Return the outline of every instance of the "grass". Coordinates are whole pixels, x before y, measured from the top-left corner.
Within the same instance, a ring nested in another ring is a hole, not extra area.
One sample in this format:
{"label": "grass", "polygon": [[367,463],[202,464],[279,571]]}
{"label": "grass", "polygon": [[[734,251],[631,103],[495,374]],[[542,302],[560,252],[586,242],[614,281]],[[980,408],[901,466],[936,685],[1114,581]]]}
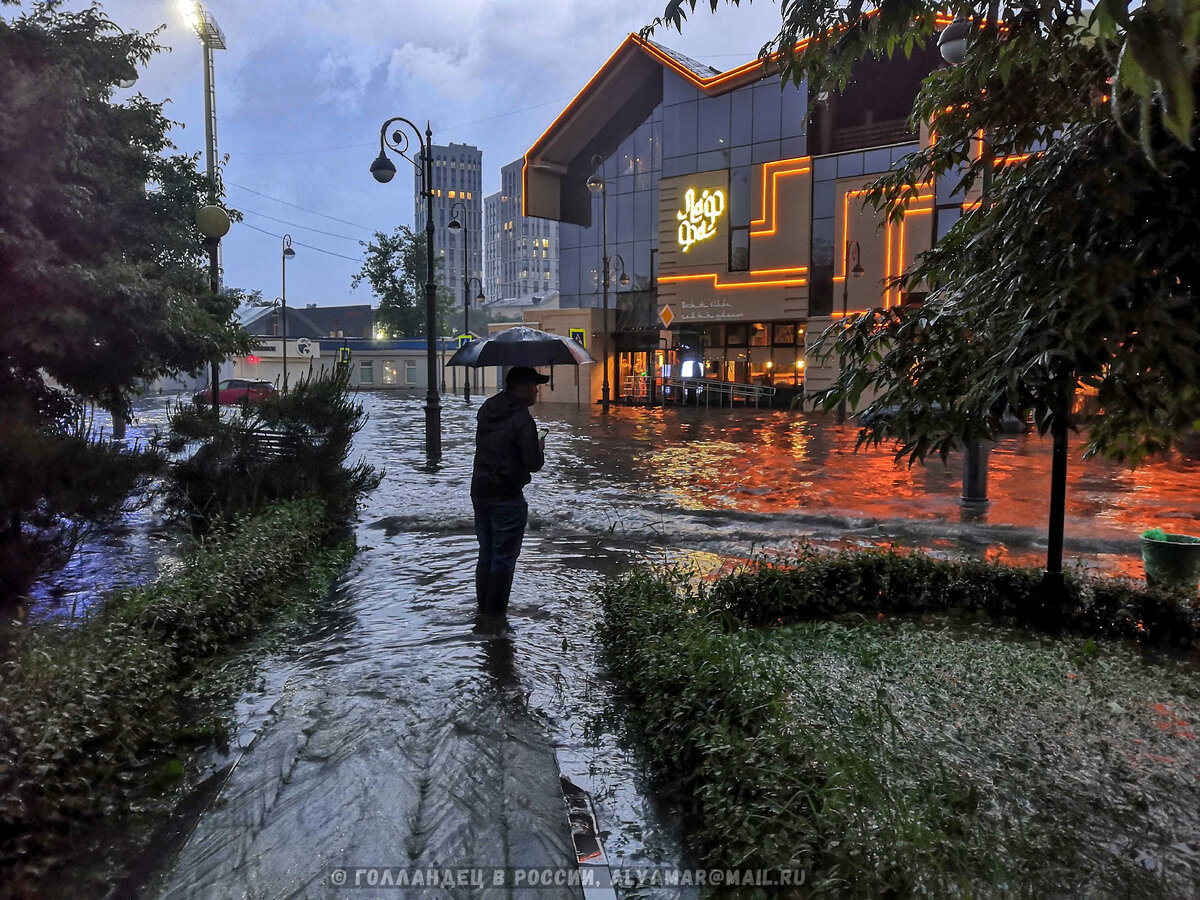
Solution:
{"label": "grass", "polygon": [[816,794],[825,832],[838,834],[835,852],[823,854],[817,885],[835,893],[852,893],[861,884],[893,884],[909,893],[1022,894],[1086,893],[1092,896],[1181,896],[1200,880],[1200,792],[1196,716],[1200,711],[1200,687],[1194,674],[1170,663],[1149,664],[1129,647],[1083,639],[1036,638],[992,625],[963,627],[944,618],[925,622],[809,623],[744,634],[745,650],[781,673],[788,687],[788,733],[823,773]]}
{"label": "grass", "polygon": [[[610,668],[629,696],[627,719],[659,784],[686,803],[691,845],[705,866],[800,868],[807,879],[800,896],[1186,896],[1200,877],[1200,787],[1195,715],[1200,706],[1200,683],[1177,655],[1152,660],[1133,642],[1089,635],[1086,631],[1146,634],[1165,646],[1191,645],[1196,613],[1171,598],[1125,586],[1074,584],[1078,597],[1065,616],[1029,614],[1005,587],[1029,582],[1026,574],[1001,566],[964,571],[962,565],[880,554],[804,557],[791,567],[749,567],[707,585],[678,570],[636,569],[604,585],[602,636]],[[1030,623],[1065,622],[1084,633],[1051,637]],[[1150,629],[1131,628],[1123,609],[1149,612]],[[996,621],[989,609],[1026,629]]]}

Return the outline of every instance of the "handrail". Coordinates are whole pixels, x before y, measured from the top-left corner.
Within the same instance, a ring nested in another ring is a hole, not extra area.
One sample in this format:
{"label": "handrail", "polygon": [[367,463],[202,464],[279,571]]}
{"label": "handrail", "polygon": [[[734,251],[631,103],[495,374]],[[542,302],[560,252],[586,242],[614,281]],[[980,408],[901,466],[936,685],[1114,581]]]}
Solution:
{"label": "handrail", "polygon": [[749,402],[753,398],[756,408],[764,398],[771,399],[776,393],[776,387],[770,386],[721,381],[703,378],[688,378],[669,376],[630,375],[625,378],[624,396],[642,400],[649,398],[652,383],[664,403],[672,400],[681,404],[687,403],[690,397],[699,406],[703,396],[705,405],[711,405],[712,398],[729,398],[730,406],[735,398]]}

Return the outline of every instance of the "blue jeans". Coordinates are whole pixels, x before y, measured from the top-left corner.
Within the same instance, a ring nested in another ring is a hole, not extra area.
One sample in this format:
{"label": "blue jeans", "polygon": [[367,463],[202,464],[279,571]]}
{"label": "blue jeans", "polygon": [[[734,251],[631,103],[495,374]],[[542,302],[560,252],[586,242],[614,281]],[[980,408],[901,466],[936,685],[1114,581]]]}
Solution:
{"label": "blue jeans", "polygon": [[496,574],[514,572],[528,518],[528,506],[524,499],[473,497],[475,529],[480,548],[479,555],[479,567]]}

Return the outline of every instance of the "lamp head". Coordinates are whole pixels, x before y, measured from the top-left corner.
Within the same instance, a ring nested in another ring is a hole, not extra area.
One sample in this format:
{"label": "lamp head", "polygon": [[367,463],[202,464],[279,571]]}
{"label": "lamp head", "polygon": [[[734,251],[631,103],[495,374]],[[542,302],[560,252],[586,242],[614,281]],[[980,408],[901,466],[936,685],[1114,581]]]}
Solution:
{"label": "lamp head", "polygon": [[452,220],[446,226],[448,230],[456,232],[461,230],[463,226],[456,216],[455,218],[450,219]]}
{"label": "lamp head", "polygon": [[117,84],[119,88],[124,89],[132,88],[136,83],[138,79],[138,72],[135,66],[130,63],[126,62],[121,65]]}
{"label": "lamp head", "polygon": [[861,277],[865,272],[865,270],[859,261],[856,261],[854,265],[851,270],[851,274],[855,277]]}
{"label": "lamp head", "polygon": [[286,259],[293,259],[296,255],[294,251],[290,245],[283,250],[283,257]]}
{"label": "lamp head", "polygon": [[486,301],[486,297],[484,293],[480,291],[475,298],[477,303],[480,304],[484,303]]}
{"label": "lamp head", "polygon": [[586,184],[588,189],[593,193],[599,193],[604,189],[605,183],[602,177],[597,174],[594,174],[588,178]]}
{"label": "lamp head", "polygon": [[623,287],[627,287],[630,283],[630,279],[627,273],[623,272],[622,273],[618,280],[618,284]]}
{"label": "lamp head", "polygon": [[945,61],[951,65],[958,65],[965,59],[968,47],[968,41],[972,27],[970,22],[963,13],[959,13],[953,22],[940,33],[937,44],[940,53]]}
{"label": "lamp head", "polygon": [[205,205],[196,211],[196,222],[199,229],[206,237],[219,239],[227,234],[231,226],[231,221],[229,215],[222,207],[215,205]]}
{"label": "lamp head", "polygon": [[372,163],[370,167],[370,171],[373,177],[380,183],[389,183],[396,174],[396,167],[386,155],[382,149],[380,154]]}

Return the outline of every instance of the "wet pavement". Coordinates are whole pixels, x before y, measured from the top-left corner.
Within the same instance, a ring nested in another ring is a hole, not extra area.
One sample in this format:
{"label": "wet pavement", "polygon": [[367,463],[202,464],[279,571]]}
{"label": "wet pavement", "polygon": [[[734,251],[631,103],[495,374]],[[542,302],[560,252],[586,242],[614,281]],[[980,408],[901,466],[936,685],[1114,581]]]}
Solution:
{"label": "wet pavement", "polygon": [[[768,411],[615,409],[608,417],[572,407],[538,407],[534,415],[550,427],[546,468],[526,491],[532,518],[514,586],[510,636],[482,634],[474,618],[472,526],[469,491],[474,406],[446,397],[443,465],[434,472],[424,468],[422,401],[383,394],[365,394],[370,420],[356,441],[357,452],[388,471],[382,487],[363,503],[357,535],[362,551],[309,636],[263,663],[260,684],[239,701],[239,725],[223,786],[161,882],[161,897],[321,897],[338,895],[333,872],[364,867],[569,865],[573,855],[558,780],[560,769],[593,794],[609,860],[615,865],[680,862],[677,816],[647,789],[635,759],[602,712],[612,695],[592,636],[600,612],[591,590],[613,569],[639,559],[684,559],[710,565],[803,541],[826,547],[898,544],[1037,564],[1044,554],[1050,442],[1033,435],[1006,436],[992,451],[991,505],[966,513],[959,501],[959,460],[906,469],[885,452],[853,453],[854,433],[825,417]],[[1068,501],[1066,559],[1098,570],[1140,576],[1136,535],[1151,524],[1183,532],[1200,530],[1200,464],[1178,457],[1134,472],[1072,455]],[[540,888],[530,897],[576,896]],[[429,896],[482,896],[469,889]]]}

